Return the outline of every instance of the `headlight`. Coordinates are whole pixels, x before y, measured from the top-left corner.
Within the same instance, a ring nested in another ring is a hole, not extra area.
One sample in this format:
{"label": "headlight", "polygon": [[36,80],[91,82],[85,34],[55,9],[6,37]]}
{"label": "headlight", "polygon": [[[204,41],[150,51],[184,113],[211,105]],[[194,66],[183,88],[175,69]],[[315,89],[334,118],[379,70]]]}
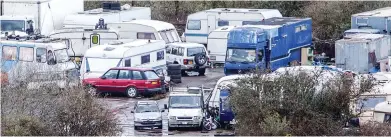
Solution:
{"label": "headlight", "polygon": [[175,120],[177,118],[174,116],[170,116],[170,118],[169,116],[170,120]]}
{"label": "headlight", "polygon": [[159,117],[155,119],[158,121],[163,120],[161,119],[163,118]]}
{"label": "headlight", "polygon": [[141,119],[140,118],[136,118],[135,122],[136,121],[141,121]]}
{"label": "headlight", "polygon": [[194,116],[194,119],[201,119],[201,117],[199,116]]}

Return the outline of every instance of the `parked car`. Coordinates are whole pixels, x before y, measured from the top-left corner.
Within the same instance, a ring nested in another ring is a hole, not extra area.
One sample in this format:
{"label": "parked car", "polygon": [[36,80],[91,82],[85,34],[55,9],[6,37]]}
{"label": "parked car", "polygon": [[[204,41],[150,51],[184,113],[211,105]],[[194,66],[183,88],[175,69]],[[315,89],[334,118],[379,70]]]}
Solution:
{"label": "parked car", "polygon": [[125,93],[129,97],[135,98],[139,95],[147,96],[148,95],[152,95],[160,92],[164,92],[166,83],[161,79],[153,69],[136,68],[128,67],[115,67],[117,68],[112,68],[107,71],[101,76],[98,78],[88,78],[83,80],[83,85],[91,87],[96,93],[109,92],[121,92]]}
{"label": "parked car", "polygon": [[162,129],[162,112],[164,112],[164,110],[160,110],[156,101],[138,101],[134,107],[134,110],[130,112],[133,113],[134,113],[134,127],[136,130],[142,127],[157,127],[158,129]]}
{"label": "parked car", "polygon": [[204,46],[205,45],[194,43],[169,43],[166,49],[166,52],[168,56],[167,60],[168,64],[179,64],[181,65],[182,75],[186,75],[188,70],[189,71],[194,71],[198,72],[200,76],[204,76],[206,68],[210,68],[209,54]]}

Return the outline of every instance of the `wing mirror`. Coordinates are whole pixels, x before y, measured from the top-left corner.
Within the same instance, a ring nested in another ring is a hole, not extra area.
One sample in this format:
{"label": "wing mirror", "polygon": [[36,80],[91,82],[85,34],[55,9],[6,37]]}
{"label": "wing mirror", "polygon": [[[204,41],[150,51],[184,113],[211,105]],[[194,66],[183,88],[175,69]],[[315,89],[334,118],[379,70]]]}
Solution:
{"label": "wing mirror", "polygon": [[102,79],[106,79],[106,77],[104,76],[99,77]]}
{"label": "wing mirror", "polygon": [[167,104],[164,104],[164,109],[168,109],[168,108]]}

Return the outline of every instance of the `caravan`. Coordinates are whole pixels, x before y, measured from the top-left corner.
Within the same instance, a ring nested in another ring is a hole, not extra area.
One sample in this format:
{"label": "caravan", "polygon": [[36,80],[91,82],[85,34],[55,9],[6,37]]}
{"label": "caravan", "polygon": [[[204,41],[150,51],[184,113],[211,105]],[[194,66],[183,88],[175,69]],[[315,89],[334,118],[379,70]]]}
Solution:
{"label": "caravan", "polygon": [[120,7],[120,3],[114,2],[116,3],[104,3],[102,4],[102,8],[85,11],[73,14],[71,14],[65,17],[64,22],[63,28],[77,28],[94,29],[96,25],[96,21],[100,19],[104,19],[108,23],[118,22],[129,21],[139,19],[150,20],[151,18],[151,8],[149,7],[131,7],[130,5],[126,4]]}
{"label": "caravan", "polygon": [[212,9],[199,12],[191,14],[187,17],[186,30],[185,28],[184,38],[186,42],[193,42],[207,45],[207,38],[209,33],[219,27],[225,26],[244,25],[258,25],[262,20],[267,19],[274,17],[282,17],[282,14],[276,9],[242,9],[228,8],[230,9],[224,8],[215,8],[217,9]]}
{"label": "caravan", "polygon": [[210,61],[213,63],[224,63],[225,61],[225,56],[227,49],[227,40],[229,31],[236,27],[237,26],[224,26],[210,32],[207,39],[207,49],[209,53],[210,57]]}
{"label": "caravan", "polygon": [[121,39],[142,39],[159,40],[163,40],[167,43],[181,42],[180,38],[174,26],[170,23],[165,22],[156,20],[132,20],[134,21],[124,22],[108,23],[107,27],[111,29],[116,30],[118,31]]}
{"label": "caravan", "polygon": [[114,40],[118,40],[119,38],[118,32],[114,31],[115,30],[99,29],[94,30],[90,29],[63,29],[61,30],[57,30],[50,34],[49,37],[54,38],[65,38],[70,40],[70,44],[68,49],[68,53],[69,53],[71,57],[82,57],[87,50],[92,47],[109,42]]}
{"label": "caravan", "polygon": [[122,40],[114,41],[110,43],[93,47],[87,50],[84,56],[80,70],[81,79],[96,78],[100,76],[105,72],[111,68],[116,67],[121,67],[144,68],[151,68],[155,70],[161,70],[165,69],[166,64],[165,49],[166,45],[164,41],[160,40],[131,40]]}

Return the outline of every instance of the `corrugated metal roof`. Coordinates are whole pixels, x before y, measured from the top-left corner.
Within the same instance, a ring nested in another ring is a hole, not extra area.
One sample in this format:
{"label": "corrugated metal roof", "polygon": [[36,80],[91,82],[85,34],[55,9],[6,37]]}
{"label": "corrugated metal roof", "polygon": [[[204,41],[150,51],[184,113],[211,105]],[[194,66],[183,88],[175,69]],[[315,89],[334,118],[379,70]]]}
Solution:
{"label": "corrugated metal roof", "polygon": [[368,41],[373,41],[373,40],[382,38],[387,36],[388,35],[380,34],[363,34],[357,33],[359,34],[354,34],[347,36],[343,39],[340,40],[345,41],[366,41],[370,40]]}

